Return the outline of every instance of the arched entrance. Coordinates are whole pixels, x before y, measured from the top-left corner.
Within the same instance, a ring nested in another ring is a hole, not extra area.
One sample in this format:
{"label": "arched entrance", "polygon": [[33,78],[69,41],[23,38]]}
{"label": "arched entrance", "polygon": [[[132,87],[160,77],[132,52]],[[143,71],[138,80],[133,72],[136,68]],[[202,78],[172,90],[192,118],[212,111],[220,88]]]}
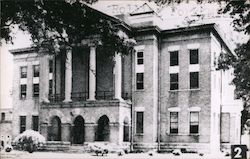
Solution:
{"label": "arched entrance", "polygon": [[74,121],[73,131],[72,134],[73,140],[73,144],[83,144],[85,135],[85,130],[84,123],[85,123],[83,118],[81,116],[77,116]]}
{"label": "arched entrance", "polygon": [[106,115],[104,115],[100,117],[98,121],[98,123],[96,135],[96,141],[109,141],[110,132],[109,119]]}
{"label": "arched entrance", "polygon": [[59,117],[55,116],[51,119],[51,124],[49,133],[48,138],[49,141],[61,141],[61,121]]}
{"label": "arched entrance", "polygon": [[129,142],[130,135],[129,124],[129,120],[127,117],[124,119],[123,126],[123,141],[125,142]]}

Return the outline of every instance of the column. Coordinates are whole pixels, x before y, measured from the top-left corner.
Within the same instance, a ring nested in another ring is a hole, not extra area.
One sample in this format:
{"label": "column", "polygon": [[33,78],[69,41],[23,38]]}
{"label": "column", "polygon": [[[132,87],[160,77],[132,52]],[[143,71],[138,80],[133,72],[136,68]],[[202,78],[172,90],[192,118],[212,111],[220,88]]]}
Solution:
{"label": "column", "polygon": [[48,124],[46,123],[42,123],[40,126],[40,131],[41,135],[45,137],[46,140],[48,140]]}
{"label": "column", "polygon": [[72,86],[72,50],[70,49],[68,49],[66,53],[65,71],[65,98],[64,102],[71,102],[71,98]]}
{"label": "column", "polygon": [[115,99],[121,99],[122,83],[122,60],[121,55],[120,53],[116,53],[115,56],[115,65],[114,69],[115,75]]}
{"label": "column", "polygon": [[96,132],[97,124],[93,123],[85,123],[84,127],[85,125],[85,142],[94,142],[95,140],[95,136]]}
{"label": "column", "polygon": [[38,77],[42,80],[39,80],[41,96],[41,102],[45,102],[47,103],[49,102],[48,98],[49,92],[49,56],[44,56],[41,61],[40,64],[40,69],[41,67],[40,75],[42,76]]}
{"label": "column", "polygon": [[116,123],[110,123],[110,141],[111,143],[115,143],[119,145],[121,144],[123,139],[122,132],[122,124],[121,124],[117,122],[118,123],[114,122]]}
{"label": "column", "polygon": [[68,123],[62,123],[61,126],[61,140],[64,141],[70,142],[71,136],[70,137],[71,133],[71,125]]}
{"label": "column", "polygon": [[91,46],[90,48],[90,52],[89,67],[89,100],[95,100],[96,83],[96,48],[95,46]]}

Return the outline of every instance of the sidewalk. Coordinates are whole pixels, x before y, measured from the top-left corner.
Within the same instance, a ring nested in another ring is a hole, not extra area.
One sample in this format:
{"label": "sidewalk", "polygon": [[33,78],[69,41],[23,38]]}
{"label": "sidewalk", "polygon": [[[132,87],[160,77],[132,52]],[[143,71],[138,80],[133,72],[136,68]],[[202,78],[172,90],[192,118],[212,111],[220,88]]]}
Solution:
{"label": "sidewalk", "polygon": [[37,152],[31,153],[20,151],[13,151],[9,153],[3,152],[1,152],[0,157],[2,159],[92,159],[99,158],[99,159],[103,158],[108,159],[119,159],[117,158],[126,159],[175,159],[230,159],[230,157],[226,157],[222,154],[214,155],[209,154],[202,156],[197,155],[199,154],[183,154],[179,156],[175,156],[170,153],[164,153],[159,154],[157,153],[152,156],[150,156],[146,153],[128,154],[123,155],[125,156],[119,156],[116,154],[109,154],[106,156],[95,156],[94,154],[88,153],[80,154],[76,154],[60,152]]}

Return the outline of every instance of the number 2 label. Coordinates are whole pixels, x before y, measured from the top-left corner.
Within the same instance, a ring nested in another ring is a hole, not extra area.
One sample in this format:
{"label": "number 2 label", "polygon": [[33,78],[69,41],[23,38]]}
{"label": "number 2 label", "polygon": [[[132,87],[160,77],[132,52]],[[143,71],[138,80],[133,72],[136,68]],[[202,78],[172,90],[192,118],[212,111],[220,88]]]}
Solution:
{"label": "number 2 label", "polygon": [[234,157],[235,158],[242,158],[242,154],[240,153],[242,153],[242,149],[240,147],[236,147],[234,150],[235,154],[236,153]]}

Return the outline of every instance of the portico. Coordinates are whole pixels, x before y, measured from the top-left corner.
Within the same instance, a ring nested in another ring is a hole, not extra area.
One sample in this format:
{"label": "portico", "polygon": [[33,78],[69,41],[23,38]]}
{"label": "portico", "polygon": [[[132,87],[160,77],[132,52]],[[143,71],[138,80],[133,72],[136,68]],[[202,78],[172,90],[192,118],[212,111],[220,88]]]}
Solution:
{"label": "portico", "polygon": [[[66,49],[65,57],[61,56],[62,57],[57,58],[55,62],[60,64],[59,68],[55,68],[54,71],[56,77],[61,77],[61,79],[53,79],[58,83],[53,85],[54,89],[56,90],[54,94],[49,94],[49,100],[43,100],[45,101],[56,102],[60,102],[62,101],[66,103],[74,101],[90,101],[112,99],[118,99],[120,100],[129,98],[130,94],[131,93],[122,91],[122,85],[124,82],[122,79],[122,58],[120,53],[115,53],[115,56],[113,57],[113,61],[108,61],[100,62],[102,57],[99,57],[97,61],[98,51],[98,47],[99,45],[92,41],[98,41],[96,40],[91,40],[87,39],[82,41],[84,48],[83,52],[76,52],[70,47]],[[104,68],[108,68],[106,74],[101,70]],[[104,82],[108,86],[102,86]],[[64,58],[65,60],[60,59]]]}

